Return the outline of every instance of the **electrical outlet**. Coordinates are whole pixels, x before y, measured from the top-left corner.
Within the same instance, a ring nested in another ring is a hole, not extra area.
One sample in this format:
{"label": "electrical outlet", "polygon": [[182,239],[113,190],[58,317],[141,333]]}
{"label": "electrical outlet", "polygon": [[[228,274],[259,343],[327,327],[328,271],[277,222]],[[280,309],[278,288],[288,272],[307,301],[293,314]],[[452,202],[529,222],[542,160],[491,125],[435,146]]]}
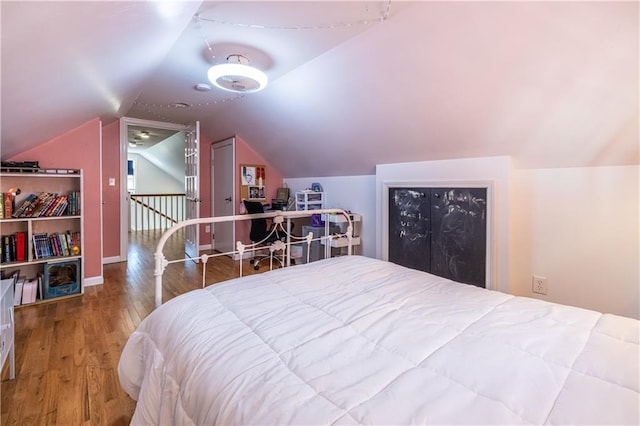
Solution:
{"label": "electrical outlet", "polygon": [[210,225],[206,225],[205,227],[205,231],[206,233],[210,233],[211,228]]}
{"label": "electrical outlet", "polygon": [[532,291],[535,293],[546,295],[547,293],[547,277],[537,276],[534,275],[532,279]]}

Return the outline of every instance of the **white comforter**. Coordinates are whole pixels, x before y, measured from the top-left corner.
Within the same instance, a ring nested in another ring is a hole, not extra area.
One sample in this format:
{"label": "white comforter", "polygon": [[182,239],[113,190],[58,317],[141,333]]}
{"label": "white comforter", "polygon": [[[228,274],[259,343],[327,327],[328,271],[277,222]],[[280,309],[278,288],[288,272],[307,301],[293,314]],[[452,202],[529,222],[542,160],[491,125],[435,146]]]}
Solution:
{"label": "white comforter", "polygon": [[119,364],[120,385],[138,402],[132,424],[275,424],[595,424],[639,424],[639,321],[477,288],[361,256],[348,256],[292,267],[234,280],[185,294],[166,303],[146,318],[128,341]]}

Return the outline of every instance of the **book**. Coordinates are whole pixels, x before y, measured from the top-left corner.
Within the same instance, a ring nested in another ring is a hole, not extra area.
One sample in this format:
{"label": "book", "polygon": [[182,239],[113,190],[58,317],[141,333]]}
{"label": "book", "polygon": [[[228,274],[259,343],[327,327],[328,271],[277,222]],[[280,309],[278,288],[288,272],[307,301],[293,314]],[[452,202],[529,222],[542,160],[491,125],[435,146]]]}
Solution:
{"label": "book", "polygon": [[28,304],[36,302],[36,296],[38,287],[38,283],[37,278],[32,278],[34,279],[29,279],[24,282],[22,290],[22,300],[21,304]]}
{"label": "book", "polygon": [[[1,209],[0,210],[0,219],[4,219],[4,208],[3,208]],[[0,199],[4,200],[4,193],[0,192]]]}
{"label": "book", "polygon": [[68,204],[68,196],[64,195],[60,195],[57,199],[54,205],[50,210],[48,215],[51,216],[62,216],[66,210],[66,208]]}
{"label": "book", "polygon": [[32,193],[26,196],[13,214],[13,217],[19,218],[20,217],[25,217],[25,213],[30,210],[32,206],[34,201],[37,199],[37,195]]}
{"label": "book", "polygon": [[56,212],[60,209],[60,205],[66,202],[67,196],[65,195],[59,195],[61,196],[56,195],[52,201],[50,202],[48,207],[42,212],[41,216],[50,217],[55,216],[59,216],[62,214]]}
{"label": "book", "polygon": [[13,194],[9,192],[5,192],[4,194],[3,192],[3,200],[4,210],[3,215],[6,219],[12,217],[13,211],[14,199]]}
{"label": "book", "polygon": [[40,200],[38,204],[36,205],[31,213],[31,217],[39,217],[44,216],[44,214],[49,207],[51,203],[55,200],[56,194],[50,193],[42,193],[45,194],[41,197],[39,197]]}
{"label": "book", "polygon": [[46,247],[48,242],[47,233],[37,233],[32,235],[33,243],[34,255],[36,259],[41,259],[47,256],[47,251]]}
{"label": "book", "polygon": [[80,214],[80,195],[79,191],[73,191],[69,193],[68,198],[68,206],[66,214],[70,215],[75,216]]}
{"label": "book", "polygon": [[44,299],[43,286],[44,276],[42,272],[39,272],[37,276],[38,284],[38,294],[36,297],[36,299]]}
{"label": "book", "polygon": [[29,205],[27,205],[24,211],[20,217],[35,217],[35,212],[39,209],[41,204],[45,201],[49,194],[45,192],[41,192],[31,201]]}
{"label": "book", "polygon": [[6,235],[2,236],[2,261],[5,262],[10,262],[14,261],[14,253],[11,240],[12,240],[12,235]]}
{"label": "book", "polygon": [[15,254],[15,261],[25,261],[27,253],[26,239],[27,235],[26,232],[17,232],[15,235],[15,243],[16,247]]}
{"label": "book", "polygon": [[19,306],[22,302],[23,284],[24,286],[25,278],[23,277],[18,277],[18,278],[15,283],[14,296],[14,306]]}

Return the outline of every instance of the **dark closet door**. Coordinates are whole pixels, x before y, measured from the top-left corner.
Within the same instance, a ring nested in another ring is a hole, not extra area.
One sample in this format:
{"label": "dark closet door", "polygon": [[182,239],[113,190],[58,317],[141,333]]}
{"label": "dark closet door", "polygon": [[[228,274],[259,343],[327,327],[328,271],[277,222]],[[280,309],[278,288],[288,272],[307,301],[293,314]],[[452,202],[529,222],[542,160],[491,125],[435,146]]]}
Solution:
{"label": "dark closet door", "polygon": [[486,265],[486,188],[431,188],[431,231],[432,235],[431,256],[431,273],[460,282],[485,287]]}
{"label": "dark closet door", "polygon": [[486,247],[487,235],[486,228],[487,188],[424,188],[414,187],[412,188],[389,188],[389,260],[394,263],[431,273],[460,282],[485,287],[486,279]]}
{"label": "dark closet door", "polygon": [[429,188],[389,188],[389,261],[411,268],[427,272],[431,271],[431,225],[430,220],[431,212]]}

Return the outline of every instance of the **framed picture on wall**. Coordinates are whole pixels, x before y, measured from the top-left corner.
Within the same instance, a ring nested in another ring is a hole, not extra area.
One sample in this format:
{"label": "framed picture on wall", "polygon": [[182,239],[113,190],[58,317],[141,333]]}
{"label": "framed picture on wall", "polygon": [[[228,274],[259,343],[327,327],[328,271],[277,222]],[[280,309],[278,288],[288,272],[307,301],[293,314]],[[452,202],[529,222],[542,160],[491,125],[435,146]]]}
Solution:
{"label": "framed picture on wall", "polygon": [[246,197],[250,200],[262,200],[266,198],[265,191],[265,187],[263,186],[256,186],[258,185],[250,186],[252,185],[248,186],[248,197]]}
{"label": "framed picture on wall", "polygon": [[243,165],[242,167],[241,165],[241,185],[255,185],[256,183],[256,167],[252,166]]}
{"label": "framed picture on wall", "polygon": [[267,196],[266,189],[266,166],[258,164],[240,164],[240,199],[257,200],[265,200]]}

